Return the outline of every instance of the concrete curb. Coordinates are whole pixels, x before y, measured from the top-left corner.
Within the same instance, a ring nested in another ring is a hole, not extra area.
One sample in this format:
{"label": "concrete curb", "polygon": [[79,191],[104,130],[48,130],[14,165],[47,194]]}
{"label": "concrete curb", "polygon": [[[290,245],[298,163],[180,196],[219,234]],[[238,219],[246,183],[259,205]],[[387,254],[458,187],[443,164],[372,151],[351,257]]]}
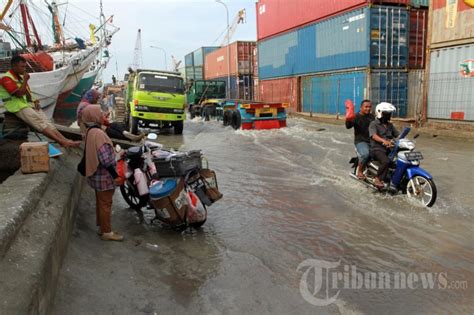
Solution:
{"label": "concrete curb", "polygon": [[48,314],[53,304],[57,281],[63,258],[66,252],[69,239],[74,223],[75,213],[84,182],[84,178],[77,173],[76,168],[79,158],[78,151],[72,151],[52,163],[53,171],[41,180],[45,188],[37,190],[34,194],[39,194],[39,202],[31,202],[23,208],[22,216],[26,217],[23,222],[18,221],[14,224],[18,232],[9,240],[10,245],[0,263],[0,314],[23,313],[31,313]]}

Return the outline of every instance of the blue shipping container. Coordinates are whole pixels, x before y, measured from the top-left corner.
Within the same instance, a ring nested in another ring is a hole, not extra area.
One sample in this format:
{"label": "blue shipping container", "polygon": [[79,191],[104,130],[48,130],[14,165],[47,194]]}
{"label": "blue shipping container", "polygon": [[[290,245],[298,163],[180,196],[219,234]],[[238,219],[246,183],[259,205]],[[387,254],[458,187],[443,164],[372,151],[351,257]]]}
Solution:
{"label": "blue shipping container", "polygon": [[[234,76],[230,76],[230,99],[253,100],[254,96],[254,86],[253,79],[251,75],[241,75],[240,77]],[[226,90],[228,81],[227,77],[221,77],[219,78],[215,78],[210,81],[226,81]]]}
{"label": "blue shipping container", "polygon": [[406,68],[408,59],[408,37],[409,17],[407,9],[399,7],[375,6],[354,10],[331,18],[258,43],[259,67],[259,75],[261,79],[266,79],[337,70],[369,67],[376,68]]}
{"label": "blue shipping container", "polygon": [[194,66],[203,66],[204,64],[205,56],[211,52],[212,52],[220,48],[221,47],[202,47],[193,52]]}
{"label": "blue shipping container", "polygon": [[407,113],[407,91],[408,75],[406,71],[356,71],[350,72],[327,74],[303,77],[301,85],[302,91],[302,104],[303,112],[308,112],[335,115],[344,115],[345,111],[345,100],[351,100],[356,106],[358,112],[361,101],[367,98],[371,100],[374,105],[384,101],[389,102],[396,106],[397,110],[396,117],[406,117]]}
{"label": "blue shipping container", "polygon": [[190,67],[194,66],[193,55],[193,53],[190,53],[185,56],[185,67]]}

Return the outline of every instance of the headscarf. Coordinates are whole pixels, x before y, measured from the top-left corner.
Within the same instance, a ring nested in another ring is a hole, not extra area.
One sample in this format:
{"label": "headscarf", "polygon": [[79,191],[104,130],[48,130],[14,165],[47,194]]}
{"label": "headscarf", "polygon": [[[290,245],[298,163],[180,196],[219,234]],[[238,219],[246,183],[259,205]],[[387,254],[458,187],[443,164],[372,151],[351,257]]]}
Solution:
{"label": "headscarf", "polygon": [[91,103],[100,96],[100,92],[98,90],[94,89],[91,89],[84,93],[84,94],[81,99],[81,102],[88,102],[89,104],[93,104]]}
{"label": "headscarf", "polygon": [[85,134],[87,129],[83,122],[82,113],[85,107],[92,104],[92,101],[101,95],[100,94],[96,89],[91,89],[84,93],[84,94],[81,99],[81,101],[78,106],[77,109],[76,116],[77,114],[77,123],[80,127],[81,133],[84,137]]}
{"label": "headscarf", "polygon": [[[87,130],[86,143],[86,176],[88,177],[93,175],[96,171],[100,163],[98,156],[98,151],[103,145],[107,143],[113,146],[111,139],[107,135],[101,128],[91,128]],[[85,125],[90,126],[96,125],[100,127],[102,123],[102,113],[100,105],[89,105],[84,108],[82,112],[82,118]]]}

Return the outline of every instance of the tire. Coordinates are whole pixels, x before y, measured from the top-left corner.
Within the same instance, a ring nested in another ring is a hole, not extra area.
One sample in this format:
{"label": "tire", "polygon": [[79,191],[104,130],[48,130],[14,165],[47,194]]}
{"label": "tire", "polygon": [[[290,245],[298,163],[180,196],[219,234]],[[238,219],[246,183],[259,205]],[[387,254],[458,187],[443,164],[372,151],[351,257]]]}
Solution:
{"label": "tire", "polygon": [[424,206],[429,207],[433,206],[436,200],[437,196],[437,189],[433,181],[433,180],[427,178],[423,176],[416,175],[412,179],[408,181],[406,190],[408,198],[414,198],[420,200]]}
{"label": "tire", "polygon": [[204,224],[207,220],[207,219],[201,222],[198,222],[189,224],[189,226],[193,228],[198,229],[204,225]]}
{"label": "tire", "polygon": [[238,110],[234,110],[232,113],[231,120],[231,126],[236,130],[240,128],[241,126],[241,116],[239,111]]}
{"label": "tire", "polygon": [[137,135],[138,133],[138,119],[134,117],[130,114],[129,119],[129,130],[131,134]]}
{"label": "tire", "polygon": [[180,120],[182,121],[177,121],[173,123],[174,131],[175,134],[177,135],[181,135],[183,132],[184,125],[184,121]]}
{"label": "tire", "polygon": [[211,108],[207,106],[208,107],[204,107],[203,110],[203,114],[205,115],[203,115],[205,119],[205,121],[210,121],[210,117],[211,113],[209,112],[211,112]]}
{"label": "tire", "polygon": [[142,208],[147,205],[148,201],[146,197],[139,196],[135,188],[127,179],[124,184],[125,185],[120,186],[120,191],[122,195],[122,196],[128,205],[133,209],[141,214],[141,208]]}
{"label": "tire", "polygon": [[232,112],[231,110],[224,110],[223,117],[223,125],[225,126],[229,126],[231,124]]}

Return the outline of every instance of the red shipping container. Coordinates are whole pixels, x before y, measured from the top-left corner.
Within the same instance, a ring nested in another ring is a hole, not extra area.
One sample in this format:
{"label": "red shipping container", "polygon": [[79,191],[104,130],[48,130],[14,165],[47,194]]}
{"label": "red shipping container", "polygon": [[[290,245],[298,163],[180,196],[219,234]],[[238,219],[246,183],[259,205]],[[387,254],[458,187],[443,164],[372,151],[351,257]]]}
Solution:
{"label": "red shipping container", "polygon": [[[255,42],[238,41],[230,44],[230,76],[248,75],[252,75],[254,66],[254,50],[256,46]],[[221,48],[206,55],[205,60],[205,79],[207,80],[225,77],[228,75],[227,46]]]}
{"label": "red shipping container", "polygon": [[300,81],[298,77],[293,77],[289,78],[286,78],[270,80],[258,81],[258,100],[262,102],[266,102],[289,103],[288,112],[300,112],[301,110],[299,101],[300,99]]}
{"label": "red shipping container", "polygon": [[380,0],[314,0],[259,0],[256,4],[257,30],[257,39],[260,40],[292,29],[313,22],[336,15],[342,12],[364,6],[371,3],[376,4],[395,4],[408,5],[410,0],[388,0],[384,1]]}
{"label": "red shipping container", "polygon": [[410,23],[409,46],[409,69],[422,69],[425,67],[426,53],[427,35],[428,15],[428,11],[425,9],[414,9],[410,11]]}
{"label": "red shipping container", "polygon": [[474,40],[474,9],[466,4],[464,0],[460,0],[451,4],[446,0],[433,0],[430,10],[432,10],[431,31],[431,48],[437,48],[469,43]]}

